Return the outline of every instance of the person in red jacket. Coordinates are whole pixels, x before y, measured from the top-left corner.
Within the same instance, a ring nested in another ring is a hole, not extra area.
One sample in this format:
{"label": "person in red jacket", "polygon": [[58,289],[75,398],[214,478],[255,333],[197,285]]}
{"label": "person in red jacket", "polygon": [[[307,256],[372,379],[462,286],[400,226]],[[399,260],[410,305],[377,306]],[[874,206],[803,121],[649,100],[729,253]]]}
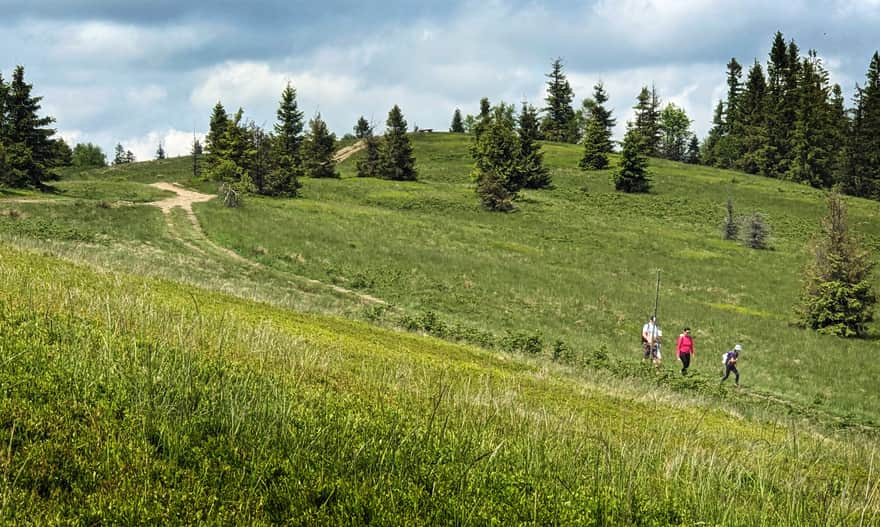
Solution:
{"label": "person in red jacket", "polygon": [[677,342],[676,355],[682,364],[681,375],[686,375],[689,367],[691,358],[694,353],[694,346],[689,327],[685,327],[678,338]]}

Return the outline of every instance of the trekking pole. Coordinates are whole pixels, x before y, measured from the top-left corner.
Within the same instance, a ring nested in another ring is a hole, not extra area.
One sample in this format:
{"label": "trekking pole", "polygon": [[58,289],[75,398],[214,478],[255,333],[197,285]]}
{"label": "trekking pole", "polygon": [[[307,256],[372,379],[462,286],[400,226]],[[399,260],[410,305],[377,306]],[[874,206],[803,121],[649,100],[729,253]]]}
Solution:
{"label": "trekking pole", "polygon": [[656,289],[655,301],[653,313],[654,318],[656,323],[657,314],[658,312],[659,302],[660,280],[660,271],[658,268],[657,272]]}

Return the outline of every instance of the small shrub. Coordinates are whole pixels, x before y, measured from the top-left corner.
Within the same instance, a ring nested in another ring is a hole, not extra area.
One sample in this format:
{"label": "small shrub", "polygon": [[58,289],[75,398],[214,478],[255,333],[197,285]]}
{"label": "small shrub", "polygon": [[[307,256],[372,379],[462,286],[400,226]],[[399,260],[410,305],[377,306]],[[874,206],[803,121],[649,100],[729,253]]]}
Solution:
{"label": "small shrub", "polygon": [[754,249],[766,249],[769,239],[770,233],[770,229],[761,213],[754,213],[750,218],[748,222],[748,229],[742,242],[748,247]]}
{"label": "small shrub", "polygon": [[476,190],[482,205],[486,210],[498,212],[507,212],[511,211],[515,208],[512,202],[513,198],[513,194],[506,189],[502,180],[493,172],[487,172],[478,180]]}
{"label": "small shrub", "polygon": [[739,230],[739,225],[734,216],[734,210],[732,198],[728,198],[726,206],[727,213],[722,231],[725,240],[735,240],[738,238]]}
{"label": "small shrub", "polygon": [[221,198],[222,196],[224,206],[230,208],[240,208],[243,202],[242,192],[233,184],[225,182],[220,185],[219,191]]}
{"label": "small shrub", "polygon": [[501,340],[501,349],[505,351],[514,353],[537,354],[541,353],[543,348],[543,344],[541,336],[537,334],[528,334],[524,332],[508,332]]}

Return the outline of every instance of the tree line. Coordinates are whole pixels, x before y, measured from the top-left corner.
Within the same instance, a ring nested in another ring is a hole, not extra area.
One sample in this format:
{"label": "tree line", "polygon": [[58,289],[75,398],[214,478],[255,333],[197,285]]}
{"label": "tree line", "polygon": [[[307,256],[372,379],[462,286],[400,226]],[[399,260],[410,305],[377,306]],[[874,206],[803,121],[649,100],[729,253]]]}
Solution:
{"label": "tree line", "polygon": [[[222,183],[226,195],[248,192],[271,196],[297,197],[301,188],[300,177],[339,178],[334,157],[338,141],[318,112],[308,122],[308,130],[305,130],[304,113],[299,109],[296,90],[289,82],[282,92],[275,123],[270,131],[265,130],[251,120],[244,120],[242,108],[230,117],[219,100],[213,109],[204,146],[206,151],[204,178]],[[354,128],[356,140],[363,141],[366,153],[358,164],[358,176],[402,180],[414,180],[417,176],[411,144],[406,134],[407,123],[400,109],[396,104],[389,112],[384,136],[378,136],[373,133],[374,127],[361,116]],[[193,147],[193,175],[200,175],[199,156],[203,146],[194,138]]]}
{"label": "tree line", "polygon": [[856,85],[852,107],[847,109],[840,84],[831,84],[829,74],[815,50],[810,50],[803,56],[794,40],[786,41],[780,31],[773,38],[765,73],[760,61],[754,60],[743,82],[743,66],[733,57],[727,65],[727,98],[718,102],[714,112],[713,125],[703,145],[701,160],[707,165],[741,170],[748,173],[803,183],[819,188],[837,187],[846,194],[880,200],[880,54],[874,53],[869,63],[864,86]]}

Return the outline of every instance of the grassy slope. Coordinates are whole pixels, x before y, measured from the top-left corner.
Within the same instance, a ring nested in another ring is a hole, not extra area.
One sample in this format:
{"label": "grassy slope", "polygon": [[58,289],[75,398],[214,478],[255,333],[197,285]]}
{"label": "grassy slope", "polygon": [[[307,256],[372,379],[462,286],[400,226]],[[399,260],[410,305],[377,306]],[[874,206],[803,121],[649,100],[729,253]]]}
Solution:
{"label": "grassy slope", "polygon": [[612,383],[580,370],[381,329],[343,319],[303,314],[155,279],[100,272],[4,246],[0,258],[0,418],[2,494],[0,517],[7,524],[193,524],[197,523],[380,524],[665,524],[790,525],[871,523],[880,519],[876,475],[871,467],[877,446],[856,436],[819,435],[789,426],[751,422],[715,407],[678,401],[663,390]]}
{"label": "grassy slope", "polygon": [[[393,302],[409,313],[435,312],[443,322],[500,334],[519,330],[542,335],[547,346],[559,338],[578,353],[607,352],[615,362],[637,361],[637,333],[653,305],[656,268],[662,270],[661,320],[668,336],[675,336],[684,324],[694,327],[698,352],[694,371],[705,381],[716,375],[720,355],[736,341],[746,346],[742,367],[745,386],[863,422],[880,420],[880,392],[873,388],[880,369],[874,359],[877,339],[846,341],[793,328],[790,323],[799,291],[800,269],[808,257],[804,247],[825,211],[821,191],[740,173],[659,161],[652,162],[655,192],[649,195],[625,195],[612,191],[609,171],[585,174],[575,168],[580,150],[574,146],[546,145],[546,162],[553,170],[555,189],[526,193],[517,214],[489,214],[478,209],[468,177],[467,137],[444,134],[413,136],[421,181],[402,183],[351,178],[355,159],[343,165],[343,180],[307,181],[303,199],[286,202],[256,198],[248,201],[246,212],[225,209],[212,202],[197,208],[213,240],[274,268],[355,287]],[[772,250],[758,252],[719,238],[727,196],[731,196],[739,214],[763,213],[773,230]],[[851,223],[877,255],[880,245],[880,210],[875,202],[849,200]]]}

